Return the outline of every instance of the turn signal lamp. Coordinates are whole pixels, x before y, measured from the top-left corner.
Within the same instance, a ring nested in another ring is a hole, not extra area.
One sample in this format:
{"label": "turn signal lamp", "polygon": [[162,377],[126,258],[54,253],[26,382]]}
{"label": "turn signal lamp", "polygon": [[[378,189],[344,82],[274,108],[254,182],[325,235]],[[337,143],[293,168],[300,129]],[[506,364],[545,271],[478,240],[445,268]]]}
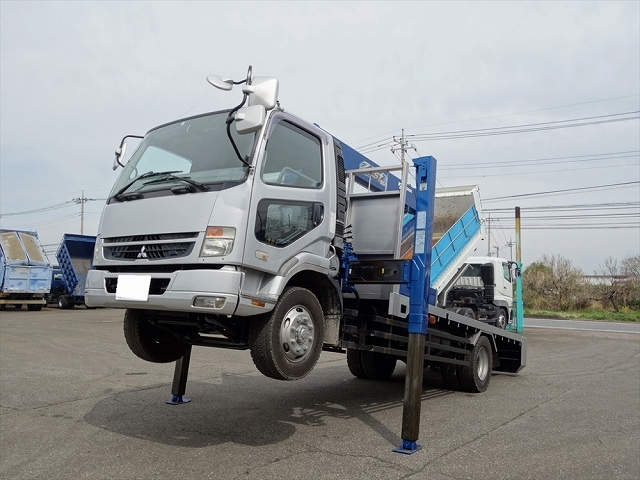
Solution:
{"label": "turn signal lamp", "polygon": [[199,257],[211,257],[222,256],[230,254],[232,250],[236,231],[234,227],[224,227],[208,226]]}

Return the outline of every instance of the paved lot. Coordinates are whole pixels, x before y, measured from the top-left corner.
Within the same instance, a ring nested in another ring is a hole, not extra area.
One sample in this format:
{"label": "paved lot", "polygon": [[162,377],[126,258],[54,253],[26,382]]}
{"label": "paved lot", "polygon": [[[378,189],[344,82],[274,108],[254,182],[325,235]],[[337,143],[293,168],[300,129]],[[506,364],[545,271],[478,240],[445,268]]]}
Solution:
{"label": "paved lot", "polygon": [[40,312],[6,310],[0,313],[0,479],[322,479],[548,479],[640,479],[640,335],[539,329],[525,331],[529,344],[528,366],[517,376],[495,375],[487,392],[477,395],[444,390],[435,378],[428,382],[424,390],[420,441],[425,448],[410,457],[391,452],[400,442],[404,368],[399,367],[390,382],[369,382],[351,377],[343,355],[323,353],[319,364],[309,377],[297,382],[278,382],[258,374],[247,352],[194,348],[187,394],[193,398],[192,404],[167,406],[174,366],[145,363],[129,353],[122,335],[121,310],[69,310],[46,309]]}

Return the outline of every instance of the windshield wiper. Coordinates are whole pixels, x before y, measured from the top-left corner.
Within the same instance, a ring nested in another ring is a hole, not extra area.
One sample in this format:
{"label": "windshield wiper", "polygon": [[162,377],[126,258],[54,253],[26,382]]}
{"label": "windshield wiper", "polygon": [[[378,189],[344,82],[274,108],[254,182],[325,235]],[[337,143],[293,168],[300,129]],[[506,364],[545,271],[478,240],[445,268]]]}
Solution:
{"label": "windshield wiper", "polygon": [[[181,171],[169,171],[157,172],[149,171],[137,177],[129,182],[116,193],[111,197],[118,201],[123,201],[128,199],[122,195],[133,185],[133,184],[142,179],[157,176],[170,175]],[[136,195],[135,198],[142,198]]]}
{"label": "windshield wiper", "polygon": [[199,182],[195,181],[188,177],[180,177],[172,174],[173,172],[165,172],[166,174],[159,178],[144,183],[144,185],[162,183],[169,180],[176,180],[184,182],[195,187],[201,191],[205,191],[210,190],[208,186]]}

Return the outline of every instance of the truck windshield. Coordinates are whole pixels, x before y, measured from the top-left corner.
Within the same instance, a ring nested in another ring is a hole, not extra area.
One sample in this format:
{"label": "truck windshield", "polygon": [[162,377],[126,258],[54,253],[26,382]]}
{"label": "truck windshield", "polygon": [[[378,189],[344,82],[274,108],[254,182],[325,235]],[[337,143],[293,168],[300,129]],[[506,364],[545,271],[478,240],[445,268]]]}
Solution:
{"label": "truck windshield", "polygon": [[[177,184],[191,183],[196,182],[203,185],[230,182],[243,182],[246,178],[248,169],[238,158],[227,136],[226,127],[227,110],[189,118],[161,126],[149,131],[123,170],[110,195],[164,190],[169,190]],[[238,135],[232,127],[232,135],[242,156],[251,156],[255,135]],[[148,181],[155,176],[153,172],[170,172],[171,175],[163,177],[163,181]]]}

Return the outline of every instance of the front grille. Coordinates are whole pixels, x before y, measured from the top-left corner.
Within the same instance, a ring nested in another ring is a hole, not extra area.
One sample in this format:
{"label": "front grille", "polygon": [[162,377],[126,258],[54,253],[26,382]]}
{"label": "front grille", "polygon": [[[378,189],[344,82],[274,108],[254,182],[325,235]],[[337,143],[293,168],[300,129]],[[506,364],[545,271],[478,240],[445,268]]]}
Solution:
{"label": "front grille", "polygon": [[104,247],[104,255],[106,259],[121,260],[131,260],[144,259],[153,260],[171,258],[184,257],[190,254],[195,244],[194,242],[182,242],[180,243],[155,243],[115,246],[111,247],[107,246]]}
{"label": "front grille", "polygon": [[149,234],[117,237],[108,237],[103,239],[103,253],[105,258],[110,260],[133,261],[143,259],[152,261],[154,260],[171,259],[189,256],[192,252],[195,245],[195,241],[183,241],[187,239],[194,239],[198,237],[198,232],[187,232],[183,233]]}

